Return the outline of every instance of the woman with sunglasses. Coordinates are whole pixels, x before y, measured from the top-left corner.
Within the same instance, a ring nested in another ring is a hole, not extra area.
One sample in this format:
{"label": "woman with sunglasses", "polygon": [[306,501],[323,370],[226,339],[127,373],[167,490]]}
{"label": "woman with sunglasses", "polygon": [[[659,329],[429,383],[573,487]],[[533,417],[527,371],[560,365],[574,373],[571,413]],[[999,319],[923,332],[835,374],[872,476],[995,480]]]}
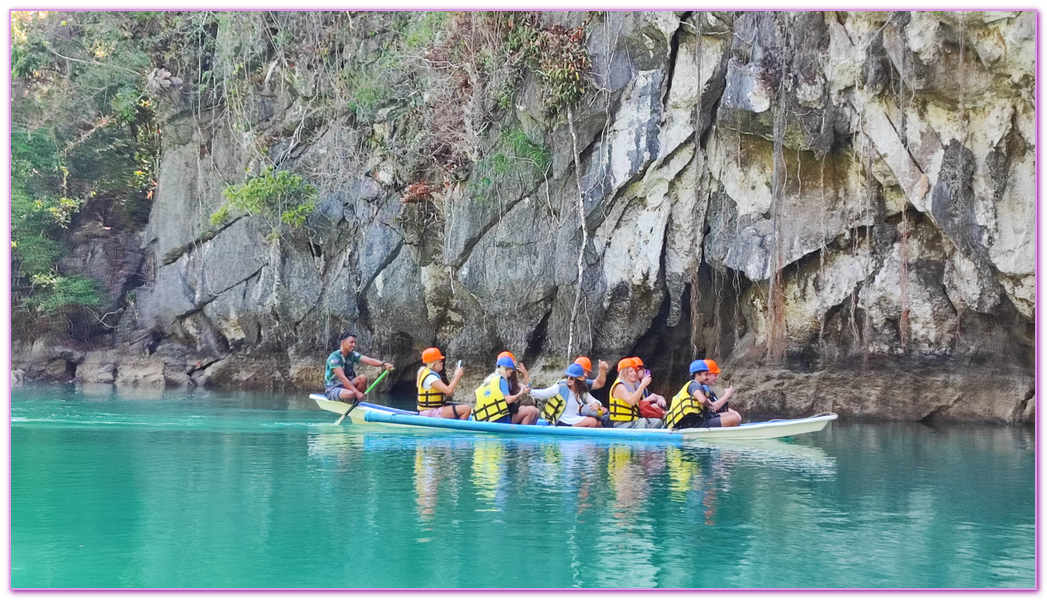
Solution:
{"label": "woman with sunglasses", "polygon": [[566,378],[549,387],[542,389],[532,389],[531,396],[540,400],[547,400],[542,412],[543,417],[551,424],[562,426],[585,427],[600,427],[600,415],[603,409],[599,402],[589,394],[585,370],[581,365],[574,363],[567,367],[565,374]]}

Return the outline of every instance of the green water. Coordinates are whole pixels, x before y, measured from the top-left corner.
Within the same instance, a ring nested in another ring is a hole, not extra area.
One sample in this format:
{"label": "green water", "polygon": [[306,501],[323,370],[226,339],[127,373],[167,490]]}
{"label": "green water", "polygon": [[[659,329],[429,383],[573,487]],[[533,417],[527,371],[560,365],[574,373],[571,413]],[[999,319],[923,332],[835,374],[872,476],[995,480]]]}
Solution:
{"label": "green water", "polygon": [[337,415],[317,410],[305,397],[144,391],[78,390],[71,388],[16,388],[11,405],[11,585],[15,588],[111,588],[572,587],[749,588],[772,587],[1033,587],[1035,583],[1034,436],[1031,428],[937,426],[835,422],[825,431],[788,440],[742,445],[659,446],[650,444],[442,433],[401,433],[374,426],[331,426]]}

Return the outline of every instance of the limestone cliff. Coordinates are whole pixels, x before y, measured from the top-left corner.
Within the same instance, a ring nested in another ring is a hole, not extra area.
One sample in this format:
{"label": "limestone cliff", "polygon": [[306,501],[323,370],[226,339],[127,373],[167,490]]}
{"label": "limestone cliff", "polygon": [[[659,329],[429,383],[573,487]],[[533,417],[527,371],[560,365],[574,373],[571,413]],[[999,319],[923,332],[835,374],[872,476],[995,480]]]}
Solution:
{"label": "limestone cliff", "polygon": [[[462,129],[458,168],[424,178],[430,192],[404,203],[405,191],[416,180],[412,154],[443,134],[407,128],[404,116],[440,101],[436,88],[425,89],[441,72],[432,58],[418,65],[419,91],[373,107],[367,118],[314,117],[316,76],[303,61],[273,61],[244,102],[251,127],[238,128],[225,107],[170,106],[156,199],[143,241],[143,282],[120,325],[127,335],[148,330],[153,382],[319,389],[323,359],[346,327],[358,330],[363,352],[397,363],[395,389],[408,391],[421,349],[435,344],[467,365],[470,382],[486,374],[499,350],[509,349],[527,362],[539,382],[551,381],[576,354],[608,359],[638,354],[651,366],[659,392],[676,391],[693,357],[715,357],[732,377],[742,412],[792,416],[832,409],[844,416],[1029,421],[1033,416],[1035,125],[1034,102],[1035,16],[1033,12],[894,12],[634,12],[542,14],[543,23],[585,28],[593,88],[568,110],[550,114],[533,74],[524,75],[511,99],[483,129]],[[321,198],[304,226],[272,239],[263,219],[241,216],[215,227],[208,218],[223,203],[222,190],[266,161],[301,174],[320,188]],[[127,360],[88,353],[77,373],[82,380],[132,378]],[[534,157],[504,141],[515,135],[541,151]],[[466,117],[486,101],[478,92],[460,106]],[[379,52],[365,37],[356,53]]]}

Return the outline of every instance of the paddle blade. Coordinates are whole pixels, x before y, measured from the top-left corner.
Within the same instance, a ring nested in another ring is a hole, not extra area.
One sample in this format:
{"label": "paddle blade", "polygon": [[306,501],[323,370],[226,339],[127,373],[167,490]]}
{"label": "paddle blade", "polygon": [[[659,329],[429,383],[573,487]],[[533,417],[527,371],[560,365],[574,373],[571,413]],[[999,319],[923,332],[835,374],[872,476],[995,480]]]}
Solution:
{"label": "paddle blade", "polygon": [[336,426],[340,425],[345,418],[350,413],[357,407],[360,401],[358,399],[353,401],[347,410],[342,415],[334,424]]}

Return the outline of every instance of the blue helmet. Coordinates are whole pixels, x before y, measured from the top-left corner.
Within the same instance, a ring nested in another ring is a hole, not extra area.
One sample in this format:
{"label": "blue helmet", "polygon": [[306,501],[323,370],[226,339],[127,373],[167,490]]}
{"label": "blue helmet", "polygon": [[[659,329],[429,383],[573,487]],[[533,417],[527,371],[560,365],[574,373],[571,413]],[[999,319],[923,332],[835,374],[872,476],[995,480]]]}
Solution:
{"label": "blue helmet", "polygon": [[692,376],[696,373],[704,371],[709,371],[709,367],[704,360],[694,360],[690,365],[689,371]]}
{"label": "blue helmet", "polygon": [[585,376],[585,370],[581,364],[573,363],[566,368],[565,373],[567,376],[575,378],[581,378]]}
{"label": "blue helmet", "polygon": [[498,359],[496,365],[502,367],[510,368],[511,369],[515,369],[515,364],[512,358],[507,357],[503,357]]}

